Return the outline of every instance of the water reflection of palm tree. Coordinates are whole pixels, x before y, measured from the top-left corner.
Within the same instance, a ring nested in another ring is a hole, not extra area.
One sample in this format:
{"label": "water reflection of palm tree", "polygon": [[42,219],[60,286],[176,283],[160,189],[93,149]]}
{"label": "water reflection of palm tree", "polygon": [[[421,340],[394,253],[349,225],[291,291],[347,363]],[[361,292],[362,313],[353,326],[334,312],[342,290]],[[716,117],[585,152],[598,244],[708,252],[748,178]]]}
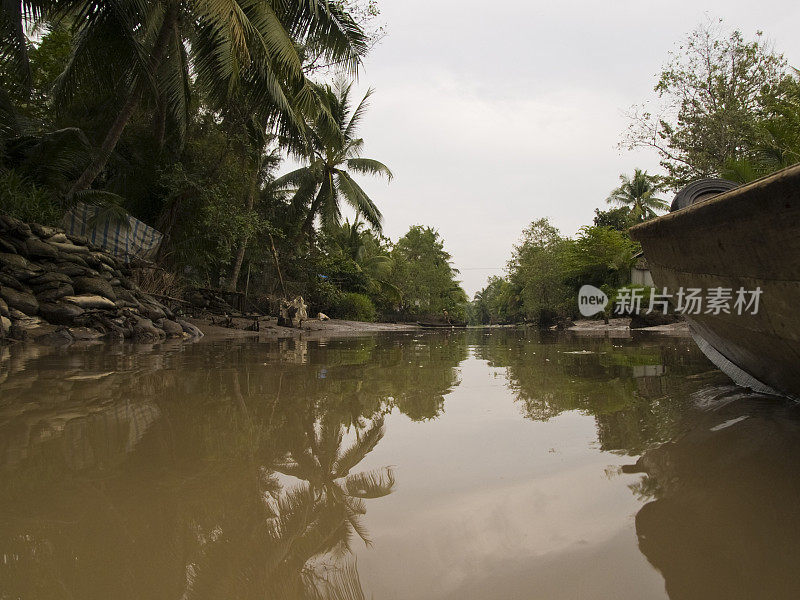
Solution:
{"label": "water reflection of palm tree", "polygon": [[275,466],[276,471],[307,481],[315,496],[315,501],[341,517],[343,527],[347,530],[344,540],[348,540],[352,530],[366,543],[370,541],[361,521],[361,517],[366,511],[364,499],[385,497],[392,491],[395,481],[392,469],[388,468],[358,473],[350,473],[375,447],[384,434],[384,421],[382,416],[375,417],[363,431],[356,429],[356,439],[345,449],[341,448],[344,438],[344,429],[339,421],[330,415],[326,415],[317,423],[310,422],[296,423],[298,429],[286,458]]}
{"label": "water reflection of palm tree", "polygon": [[[197,560],[192,563],[185,599],[221,597],[307,599],[359,599],[364,597],[355,563],[349,556],[354,532],[367,544],[370,540],[361,519],[366,511],[365,499],[382,497],[392,492],[395,481],[390,468],[360,473],[350,473],[377,444],[384,435],[383,419],[377,416],[358,434],[354,442],[342,450],[345,430],[338,419],[327,414],[318,420],[297,418],[290,421],[285,429],[290,449],[285,456],[262,471],[262,496],[268,500],[258,507],[246,502],[240,514],[230,520],[227,531],[212,532]],[[272,470],[304,480],[279,492],[274,489]]]}

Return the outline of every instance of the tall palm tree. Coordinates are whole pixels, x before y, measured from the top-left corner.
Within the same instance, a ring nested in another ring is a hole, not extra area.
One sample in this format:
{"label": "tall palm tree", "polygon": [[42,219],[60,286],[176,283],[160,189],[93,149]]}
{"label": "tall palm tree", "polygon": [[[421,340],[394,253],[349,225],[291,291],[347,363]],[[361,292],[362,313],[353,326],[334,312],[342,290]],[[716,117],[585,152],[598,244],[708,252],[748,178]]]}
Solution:
{"label": "tall palm tree", "polygon": [[297,230],[297,239],[312,232],[315,217],[320,216],[325,226],[339,225],[341,214],[340,203],[342,199],[359,213],[374,230],[381,231],[382,214],[372,200],[355,181],[350,173],[384,176],[390,181],[394,175],[386,165],[374,159],[360,157],[364,141],[356,136],[357,128],[366,111],[372,90],[368,91],[355,109],[351,110],[350,98],[352,83],[339,82],[334,86],[318,86],[317,91],[327,109],[320,112],[308,125],[306,136],[309,143],[308,165],[284,175],[275,181],[275,187],[295,187],[292,205],[299,212],[305,212],[301,227]]}
{"label": "tall palm tree", "polygon": [[633,222],[642,222],[657,216],[657,210],[664,211],[669,210],[669,204],[662,199],[655,196],[662,188],[660,180],[657,176],[650,175],[646,171],[636,168],[632,178],[624,174],[620,175],[621,185],[612,191],[607,200],[609,204],[628,207]]}

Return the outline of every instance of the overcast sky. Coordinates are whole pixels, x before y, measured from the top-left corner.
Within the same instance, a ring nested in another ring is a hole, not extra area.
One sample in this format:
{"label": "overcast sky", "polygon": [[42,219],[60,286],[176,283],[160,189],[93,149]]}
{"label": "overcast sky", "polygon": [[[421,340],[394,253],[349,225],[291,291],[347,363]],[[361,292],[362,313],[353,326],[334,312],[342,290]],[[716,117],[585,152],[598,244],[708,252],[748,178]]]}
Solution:
{"label": "overcast sky", "polygon": [[741,28],[749,40],[760,28],[793,65],[800,63],[800,2],[779,0],[765,4],[748,1],[688,1],[542,2],[523,0],[379,0],[388,34],[367,59],[358,85],[377,89],[360,131],[365,140],[365,155],[385,162],[397,176],[390,184],[361,177],[360,181],[385,214],[384,232],[395,241],[413,223],[437,227],[470,295],[482,287],[490,274],[500,274],[522,229],[534,219],[549,216],[565,235],[574,235],[580,226],[591,223],[594,211],[617,184],[619,174],[639,167],[658,172],[658,157],[646,151],[628,152],[616,148],[627,122],[623,113],[632,105],[651,97],[656,76],[669,53],[688,32],[709,18],[724,18],[728,26]]}

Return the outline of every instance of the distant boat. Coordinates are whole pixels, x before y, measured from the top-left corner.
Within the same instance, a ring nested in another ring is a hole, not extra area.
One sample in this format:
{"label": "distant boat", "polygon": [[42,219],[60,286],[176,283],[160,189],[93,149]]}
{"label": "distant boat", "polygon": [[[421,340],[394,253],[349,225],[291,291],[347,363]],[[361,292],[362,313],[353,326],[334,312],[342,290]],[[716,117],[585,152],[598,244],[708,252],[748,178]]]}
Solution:
{"label": "distant boat", "polygon": [[732,311],[718,314],[703,312],[686,316],[693,336],[704,353],[738,384],[763,392],[782,394],[800,398],[800,168],[798,164],[751,183],[740,186],[719,180],[702,180],[689,185],[677,195],[671,213],[631,228],[630,235],[642,245],[657,291],[665,286],[672,295],[680,289],[701,288],[704,293],[714,288],[729,290],[761,290],[757,313]]}
{"label": "distant boat", "polygon": [[417,325],[423,328],[445,328],[449,329],[456,328],[466,328],[466,323],[456,323],[434,322],[417,322]]}

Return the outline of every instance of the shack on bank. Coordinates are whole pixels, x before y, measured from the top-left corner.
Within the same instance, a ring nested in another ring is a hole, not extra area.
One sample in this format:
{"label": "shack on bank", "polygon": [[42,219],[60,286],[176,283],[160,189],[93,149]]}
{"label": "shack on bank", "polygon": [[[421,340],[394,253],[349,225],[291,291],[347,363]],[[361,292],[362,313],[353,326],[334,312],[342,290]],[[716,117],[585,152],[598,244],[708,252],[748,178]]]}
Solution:
{"label": "shack on bank", "polygon": [[634,255],[634,263],[631,269],[631,275],[630,279],[632,285],[637,285],[649,287],[654,287],[653,279],[646,259],[643,252],[641,251]]}

